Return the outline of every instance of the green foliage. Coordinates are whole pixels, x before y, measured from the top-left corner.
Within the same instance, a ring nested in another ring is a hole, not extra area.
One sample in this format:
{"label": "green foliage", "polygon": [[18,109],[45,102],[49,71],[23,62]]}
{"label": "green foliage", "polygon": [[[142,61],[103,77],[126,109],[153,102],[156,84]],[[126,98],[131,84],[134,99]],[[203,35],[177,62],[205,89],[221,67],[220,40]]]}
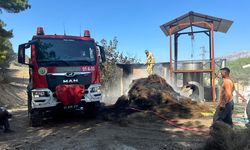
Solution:
{"label": "green foliage", "polygon": [[104,86],[104,90],[105,90],[109,89],[112,85],[117,84],[120,74],[119,68],[117,68],[116,64],[126,64],[137,63],[138,61],[139,60],[134,57],[130,57],[125,55],[117,50],[117,46],[118,42],[117,37],[114,37],[114,39],[109,41],[109,42],[107,45],[107,40],[103,39],[102,39],[100,43],[104,48],[105,49],[106,61],[105,63],[101,65],[102,77],[102,82]]}
{"label": "green foliage", "polygon": [[[12,45],[9,39],[13,37],[12,30],[7,31],[7,30],[3,28],[7,25],[1,20],[0,21],[0,68],[7,68],[9,64],[9,63],[13,58],[13,52]],[[0,0],[0,12],[1,14],[3,10],[5,10],[10,13],[17,13],[31,7],[28,4],[28,0]]]}
{"label": "green foliage", "polygon": [[26,9],[30,8],[30,5],[28,4],[28,0],[0,0],[0,12],[2,12],[2,8],[3,9],[10,13],[18,13],[25,10]]}
{"label": "green foliage", "polygon": [[249,79],[250,81],[250,75],[249,77],[250,72],[250,68],[242,68],[242,66],[249,64],[250,64],[250,57],[246,57],[248,58],[241,58],[231,61],[228,62],[227,65],[230,69],[231,71],[231,75],[235,80],[240,82],[244,85],[248,85],[250,83]]}
{"label": "green foliage", "polygon": [[7,31],[4,29],[2,28],[5,26],[4,22],[0,20],[0,66],[1,68],[5,68],[9,66],[8,65],[12,57],[13,52],[12,47],[12,46],[9,40],[12,36],[12,31]]}

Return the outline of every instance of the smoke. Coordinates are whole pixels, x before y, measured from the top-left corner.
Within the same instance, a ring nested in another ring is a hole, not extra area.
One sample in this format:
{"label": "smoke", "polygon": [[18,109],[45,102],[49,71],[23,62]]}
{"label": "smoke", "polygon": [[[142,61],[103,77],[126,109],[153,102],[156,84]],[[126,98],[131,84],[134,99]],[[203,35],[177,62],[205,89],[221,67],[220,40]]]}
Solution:
{"label": "smoke", "polygon": [[160,76],[165,79],[168,84],[172,86],[175,91],[179,93],[182,93],[182,89],[177,87],[181,87],[183,86],[183,82],[182,80],[178,80],[177,78],[177,85],[174,84],[174,82],[175,80],[173,75],[172,79],[172,83],[170,77],[169,66],[165,67],[164,66],[163,64],[156,64],[154,68],[154,74],[156,74]]}
{"label": "smoke", "polygon": [[128,73],[130,74],[126,74],[122,69],[115,69],[118,71],[116,72],[117,76],[116,81],[113,82],[105,92],[104,90],[103,99],[103,103],[107,104],[105,105],[110,105],[115,103],[119,97],[123,95],[127,95],[127,94],[129,90],[132,85],[133,80],[135,80],[141,78],[147,77],[146,66],[141,65],[143,66],[139,67],[137,67],[132,69],[132,72]]}
{"label": "smoke", "polygon": [[132,76],[125,77],[125,78],[121,76],[119,77],[117,81],[115,81],[105,92],[104,90],[103,99],[103,103],[107,104],[105,105],[110,105],[115,103],[120,96],[125,95],[126,95],[130,88],[132,82],[135,78],[131,75]]}
{"label": "smoke", "polygon": [[[149,77],[146,69],[146,65],[137,66],[139,65],[137,63],[136,67],[131,67],[133,68],[131,72],[126,76],[122,74],[124,70],[120,69],[116,69],[121,71],[115,73],[119,74],[118,75],[118,77],[116,81],[105,91],[104,92],[103,101],[106,105],[110,105],[115,103],[119,97],[123,95],[127,95],[127,94],[131,87],[133,83],[133,80]],[[190,90],[187,92],[183,93],[183,89],[177,88],[179,87],[174,86],[173,81],[174,83],[174,78],[172,83],[170,82],[169,67],[166,67],[162,64],[156,64],[154,67],[154,74],[156,74],[160,76],[165,79],[167,83],[173,87],[175,91],[176,91],[182,95],[188,97],[189,94],[190,96]]]}

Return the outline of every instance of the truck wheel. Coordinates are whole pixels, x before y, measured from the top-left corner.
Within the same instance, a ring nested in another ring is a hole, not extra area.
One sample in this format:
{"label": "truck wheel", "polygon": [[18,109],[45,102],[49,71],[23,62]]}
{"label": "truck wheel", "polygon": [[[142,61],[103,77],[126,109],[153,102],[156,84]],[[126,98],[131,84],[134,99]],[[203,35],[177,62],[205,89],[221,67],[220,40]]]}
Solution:
{"label": "truck wheel", "polygon": [[247,116],[249,121],[250,121],[250,100],[248,100],[248,103],[246,109]]}
{"label": "truck wheel", "polygon": [[28,104],[27,102],[28,108],[28,116],[30,119],[30,113],[32,108],[32,104],[30,103],[32,103],[31,92],[28,92]]}
{"label": "truck wheel", "polygon": [[41,111],[37,110],[33,110],[29,112],[30,125],[33,127],[37,127],[42,126],[43,116]]}
{"label": "truck wheel", "polygon": [[95,118],[97,115],[99,111],[100,106],[100,102],[88,102],[90,103],[86,103],[84,106],[84,110],[85,116],[92,118]]}

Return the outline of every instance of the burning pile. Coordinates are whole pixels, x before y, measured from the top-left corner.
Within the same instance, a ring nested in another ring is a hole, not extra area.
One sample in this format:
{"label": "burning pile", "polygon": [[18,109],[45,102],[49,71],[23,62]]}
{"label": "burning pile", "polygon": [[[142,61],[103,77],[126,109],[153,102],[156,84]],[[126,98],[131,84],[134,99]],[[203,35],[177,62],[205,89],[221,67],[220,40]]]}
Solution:
{"label": "burning pile", "polygon": [[207,105],[201,104],[191,100],[191,99],[186,97],[180,96],[180,94],[175,91],[164,79],[157,75],[151,75],[147,78],[141,78],[133,81],[127,97],[123,96],[119,98],[114,106],[115,108],[119,108],[120,111],[123,108],[131,107],[146,110],[152,110],[166,117],[171,118],[182,118],[201,117],[201,111],[209,111],[209,107]]}
{"label": "burning pile", "polygon": [[165,80],[159,76],[155,75],[151,75],[147,78],[143,78],[139,79],[133,81],[132,86],[128,93],[128,96],[131,101],[131,105],[138,107],[142,109],[149,109],[155,106],[165,103],[169,101],[175,101],[177,102],[180,97],[180,95],[176,92],[174,90],[169,84],[167,84]]}

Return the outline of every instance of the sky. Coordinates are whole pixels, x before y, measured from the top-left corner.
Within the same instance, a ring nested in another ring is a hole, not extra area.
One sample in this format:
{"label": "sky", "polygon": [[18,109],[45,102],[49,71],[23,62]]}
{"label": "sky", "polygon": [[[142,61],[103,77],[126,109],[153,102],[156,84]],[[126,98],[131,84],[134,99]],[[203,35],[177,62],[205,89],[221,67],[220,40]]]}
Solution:
{"label": "sky", "polygon": [[[36,28],[40,26],[44,28],[46,34],[63,34],[65,29],[67,35],[82,35],[85,29],[90,30],[92,36],[97,42],[103,39],[110,40],[116,36],[118,40],[118,50],[123,53],[129,56],[135,56],[143,62],[145,58],[144,50],[147,49],[153,53],[157,62],[169,62],[169,37],[166,37],[159,27],[164,24],[190,11],[196,12],[234,21],[230,29],[226,34],[217,32],[215,34],[215,57],[221,57],[239,51],[250,51],[250,28],[249,14],[250,4],[249,0],[171,0],[73,0],[75,1],[63,0],[58,1],[52,0],[28,0],[32,8],[17,14],[4,12],[0,15],[0,19],[7,24],[6,29],[12,29],[14,37],[11,40],[15,52],[17,53],[18,45],[29,41],[36,32]],[[207,36],[197,35],[193,41],[188,36],[180,39],[180,59],[192,59],[200,57],[202,45],[208,51],[207,40]],[[193,53],[194,57],[191,56]]]}

